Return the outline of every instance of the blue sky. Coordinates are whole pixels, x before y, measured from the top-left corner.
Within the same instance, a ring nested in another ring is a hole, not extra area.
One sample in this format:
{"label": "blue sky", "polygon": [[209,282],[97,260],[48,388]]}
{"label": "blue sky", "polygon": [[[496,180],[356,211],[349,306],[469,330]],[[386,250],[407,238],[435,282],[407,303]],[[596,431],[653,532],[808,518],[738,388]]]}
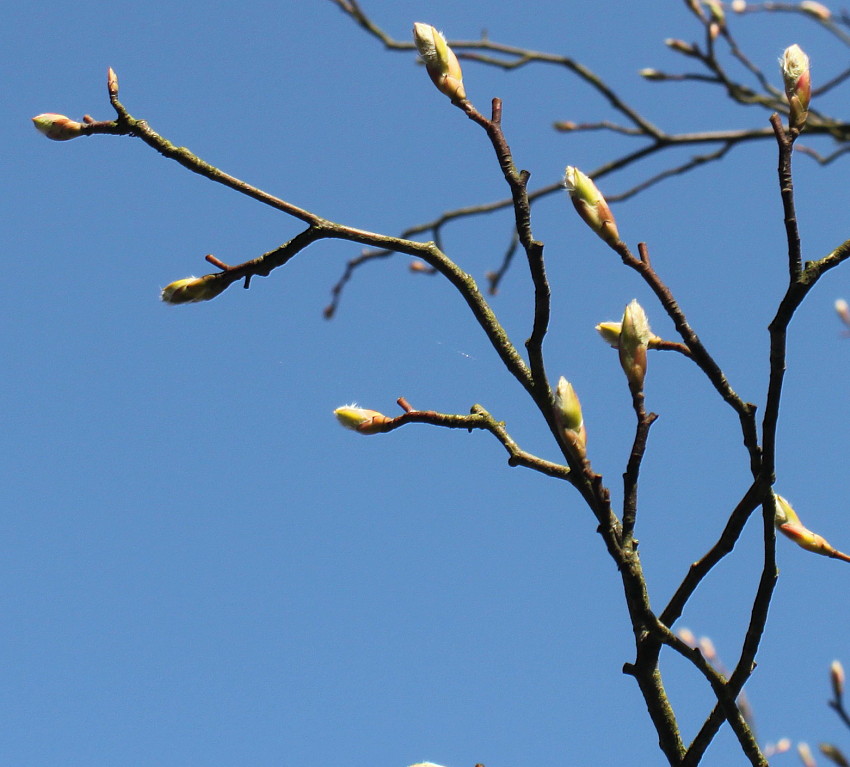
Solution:
{"label": "blue sky", "polygon": [[[452,291],[438,279],[409,274],[404,256],[366,266],[349,285],[335,320],[322,319],[329,291],[357,246],[321,242],[272,275],[203,305],[169,308],[157,301],[162,285],[205,269],[204,253],[235,264],[273,248],[300,231],[297,222],[180,169],[134,139],[101,136],[61,144],[43,140],[28,119],[43,111],[111,118],[105,87],[107,65],[118,71],[124,105],[170,139],[236,176],[333,220],[390,235],[461,205],[504,198],[507,191],[484,135],[434,89],[411,55],[385,52],[327,0],[292,3],[59,3],[52,0],[3,10],[5,160],[2,379],[0,627],[0,763],[21,765],[329,765],[402,767],[426,759],[447,765],[659,764],[658,748],[634,682],[619,671],[634,655],[618,578],[587,511],[571,487],[506,464],[504,450],[490,437],[415,426],[367,439],[339,429],[330,412],[350,400],[394,415],[400,394],[419,408],[464,413],[477,401],[502,420],[523,448],[555,460],[546,430]],[[655,265],[742,397],[763,404],[767,372],[767,326],[783,288],[786,273],[775,147],[766,142],[736,149],[723,162],[667,182],[614,209],[623,239],[648,242]],[[573,56],[603,76],[654,122],[671,131],[766,126],[766,112],[729,106],[711,87],[647,84],[636,75],[641,67],[682,70],[662,39],[699,35],[682,3],[532,1],[516,8],[478,1],[362,0],[363,7],[387,32],[405,38],[414,20],[434,23],[451,37],[474,38],[486,27],[490,39]],[[650,358],[646,405],[658,413],[644,466],[638,534],[655,606],[663,606],[691,563],[711,545],[749,481],[736,418],[685,359],[657,353]],[[555,303],[546,357],[551,375],[571,378],[583,402],[591,459],[618,499],[634,421],[617,356],[592,331],[637,296],[662,337],[674,332],[648,291],[579,221],[561,193],[534,207],[534,235],[544,241]],[[850,350],[831,311],[834,298],[850,294],[841,268],[814,290],[792,325],[776,485],[808,524],[840,548],[849,549],[847,459]],[[829,661],[849,657],[846,565],[807,554],[779,540],[781,574],[750,695],[761,740],[850,741],[826,705]],[[552,121],[611,119],[610,107],[574,78],[550,66],[505,73],[468,63],[463,67],[468,96],[484,111],[493,95],[504,98],[504,127],[518,165],[532,171],[532,187],[556,181],[567,163],[588,170],[636,146],[624,136],[554,134]],[[697,592],[680,624],[710,636],[730,664],[737,655],[759,569],[759,526],[750,524],[737,548]],[[822,168],[799,156],[794,167],[805,259],[819,258],[848,237],[845,163]],[[754,16],[732,20],[751,57],[779,82],[775,59],[794,41],[811,53],[816,84],[845,67],[846,53],[808,22]],[[499,214],[453,225],[445,233],[446,252],[478,279],[498,264],[510,233],[510,217]],[[697,732],[711,699],[694,670],[667,654],[663,668],[686,738]],[[517,345],[528,335],[531,306],[528,277],[518,263],[492,303]],[[599,186],[612,195],[671,162],[668,157],[605,179]],[[728,730],[722,731],[704,764],[741,764]],[[840,92],[823,107],[836,114]]]}

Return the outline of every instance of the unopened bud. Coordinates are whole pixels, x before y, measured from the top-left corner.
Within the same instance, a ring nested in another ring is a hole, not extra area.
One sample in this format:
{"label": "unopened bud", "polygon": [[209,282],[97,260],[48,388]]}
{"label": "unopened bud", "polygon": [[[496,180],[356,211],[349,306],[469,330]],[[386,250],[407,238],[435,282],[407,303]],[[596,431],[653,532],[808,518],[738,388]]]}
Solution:
{"label": "unopened bud", "polygon": [[850,325],[850,307],[845,299],[839,299],[835,301],[834,308],[839,317],[845,324]]}
{"label": "unopened bud", "polygon": [[809,58],[796,43],[786,49],[780,62],[785,91],[789,104],[789,127],[798,132],[802,130],[806,122],[811,95],[811,82]]}
{"label": "unopened bud", "polygon": [[639,70],[639,75],[645,79],[650,80],[661,80],[666,79],[666,75],[658,70],[650,68],[647,68]]}
{"label": "unopened bud", "polygon": [[821,743],[817,746],[822,754],[833,763],[839,767],[850,767],[850,762],[840,749],[833,744],[825,743]]}
{"label": "unopened bud", "polygon": [[619,340],[622,326],[622,322],[603,322],[596,325],[595,329],[600,335],[603,340],[610,346],[615,349],[619,347]]}
{"label": "unopened bud", "polygon": [[671,50],[690,56],[696,56],[696,51],[694,46],[680,39],[667,38],[664,42]]}
{"label": "unopened bud", "polygon": [[629,383],[630,390],[634,393],[642,391],[647,367],[647,350],[652,334],[645,312],[635,298],[626,308],[624,312],[618,346],[620,362]]}
{"label": "unopened bud", "polygon": [[699,646],[704,658],[710,662],[716,661],[717,657],[717,653],[714,645],[711,639],[707,635],[699,638]]}
{"label": "unopened bud", "polygon": [[456,56],[447,44],[443,35],[435,27],[418,22],[414,24],[413,35],[416,47],[426,67],[427,72],[437,88],[454,102],[465,99],[466,95],[462,80],[462,71]]}
{"label": "unopened bud", "polygon": [[574,166],[566,167],[564,183],[574,207],[582,218],[604,241],[613,246],[621,242],[614,218],[606,201],[592,180]]}
{"label": "unopened bud", "polygon": [[828,20],[831,16],[831,10],[822,4],[813,0],[804,0],[800,4],[800,9],[805,12],[821,20]]}
{"label": "unopened bud", "polygon": [[676,631],[677,636],[684,642],[691,647],[697,647],[697,641],[695,636],[689,628],[684,627]]}
{"label": "unopened bud", "polygon": [[733,0],[731,7],[732,11],[736,13],[743,13],[746,9],[747,5],[746,0]]}
{"label": "unopened bud", "polygon": [[836,701],[840,701],[843,696],[845,684],[845,674],[842,663],[836,659],[831,663],[830,670],[830,679],[833,692]]}
{"label": "unopened bud", "polygon": [[197,277],[189,277],[172,282],[161,290],[161,300],[167,304],[174,305],[206,301],[216,297],[227,288],[229,284],[223,280],[222,275],[218,273]]}
{"label": "unopened bud", "polygon": [[816,763],[814,759],[810,748],[806,742],[799,742],[797,746],[797,750],[804,767],[816,767]]}
{"label": "unopened bud", "polygon": [[708,8],[712,18],[721,28],[725,25],[725,13],[721,3],[716,0],[704,0],[705,4]]}
{"label": "unopened bud", "polygon": [[338,408],[333,412],[337,419],[343,427],[368,435],[378,433],[383,430],[384,425],[393,420],[377,411],[358,407],[355,403]]}
{"label": "unopened bud", "polygon": [[774,522],[777,530],[805,550],[825,556],[850,562],[850,556],[836,549],[820,535],[812,531],[803,525],[800,519],[788,501],[778,494],[774,494],[775,506]]}
{"label": "unopened bud", "polygon": [[579,124],[574,121],[556,121],[552,126],[557,130],[563,132],[568,132],[576,130],[579,128]]}
{"label": "unopened bud", "polygon": [[84,127],[82,123],[72,120],[64,115],[52,113],[44,113],[31,118],[37,130],[51,140],[60,141],[66,141],[77,137],[81,135]]}
{"label": "unopened bud", "polygon": [[119,91],[118,86],[118,80],[117,75],[113,69],[109,66],[107,74],[107,84],[108,92],[111,97],[117,96]]}
{"label": "unopened bud", "polygon": [[565,440],[573,455],[578,459],[583,459],[586,454],[586,433],[581,406],[578,398],[572,385],[563,375],[559,380],[555,395],[555,404],[554,411],[556,420]]}

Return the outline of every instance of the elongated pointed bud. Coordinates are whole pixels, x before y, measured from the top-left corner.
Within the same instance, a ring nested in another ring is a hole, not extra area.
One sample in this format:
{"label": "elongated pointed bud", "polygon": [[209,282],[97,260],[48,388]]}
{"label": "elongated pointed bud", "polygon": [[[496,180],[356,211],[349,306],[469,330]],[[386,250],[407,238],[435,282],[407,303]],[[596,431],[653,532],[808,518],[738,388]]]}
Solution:
{"label": "elongated pointed bud", "polygon": [[586,434],[580,402],[571,383],[562,375],[559,380],[555,395],[554,411],[556,420],[566,443],[574,457],[582,461],[586,455]]}
{"label": "elongated pointed bud", "polygon": [[692,45],[680,39],[668,38],[664,42],[671,50],[685,55],[694,57],[699,55],[697,49]]}
{"label": "elongated pointed bud", "polygon": [[799,9],[821,20],[825,21],[831,18],[831,13],[830,9],[821,3],[813,0],[804,0],[800,4]]}
{"label": "elongated pointed bud", "polygon": [[116,97],[119,91],[117,74],[110,66],[107,72],[107,86],[110,97]]}
{"label": "elongated pointed bud", "polygon": [[820,743],[818,747],[821,753],[834,764],[840,767],[850,767],[850,762],[841,750],[835,745],[827,743]]}
{"label": "elongated pointed bud", "polygon": [[830,670],[830,680],[834,698],[839,703],[843,697],[845,684],[845,674],[842,663],[836,659],[831,663]]}
{"label": "elongated pointed bud", "polygon": [[82,123],[72,120],[64,115],[52,113],[44,113],[31,118],[37,130],[51,140],[60,141],[66,141],[77,137],[81,135],[84,127]]}
{"label": "elongated pointed bud", "polygon": [[165,303],[173,305],[206,301],[216,297],[228,287],[229,283],[225,282],[220,273],[207,275],[200,277],[190,277],[174,281],[161,290],[161,300]]}
{"label": "elongated pointed bud", "polygon": [[839,299],[835,301],[834,308],[839,317],[846,325],[850,326],[850,307],[845,299]]}
{"label": "elongated pointed bud", "polygon": [[645,312],[635,298],[626,308],[624,312],[618,346],[620,362],[629,384],[630,390],[635,393],[643,390],[647,366],[647,350],[652,334]]}
{"label": "elongated pointed bud", "polygon": [[466,94],[462,79],[462,71],[456,56],[447,44],[443,35],[435,28],[427,24],[416,22],[413,28],[413,35],[415,44],[430,77],[440,92],[449,97],[454,103],[466,99]]}
{"label": "elongated pointed bud", "polygon": [[379,433],[385,425],[393,420],[376,411],[359,407],[355,404],[340,407],[334,410],[334,415],[343,427],[368,435]]}
{"label": "elongated pointed bud", "polygon": [[810,748],[806,742],[799,742],[797,746],[798,754],[804,767],[816,767],[816,763],[814,759]]}
{"label": "elongated pointed bud", "polygon": [[812,531],[803,525],[800,519],[788,501],[778,494],[774,494],[775,506],[774,522],[777,530],[805,550],[824,556],[850,562],[850,556],[839,551],[831,545],[820,535]]}
{"label": "elongated pointed bud", "polygon": [[592,180],[578,169],[573,166],[568,166],[565,172],[564,183],[573,205],[581,217],[590,227],[599,236],[610,245],[616,245],[620,240],[619,234],[614,218],[606,201]]}
{"label": "elongated pointed bud", "polygon": [[804,128],[807,119],[811,93],[811,82],[809,58],[796,43],[786,49],[780,62],[785,91],[789,104],[789,127],[799,132]]}
{"label": "elongated pointed bud", "polygon": [[609,322],[601,322],[595,326],[595,330],[599,333],[600,337],[610,346],[615,349],[619,348],[619,342],[622,326],[622,322]]}

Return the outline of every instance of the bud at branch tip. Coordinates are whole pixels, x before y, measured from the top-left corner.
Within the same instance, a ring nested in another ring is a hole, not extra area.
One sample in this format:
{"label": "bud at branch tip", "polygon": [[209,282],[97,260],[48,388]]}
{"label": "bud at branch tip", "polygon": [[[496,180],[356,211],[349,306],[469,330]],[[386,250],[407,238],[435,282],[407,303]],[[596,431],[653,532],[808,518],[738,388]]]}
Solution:
{"label": "bud at branch tip", "polygon": [[466,99],[466,94],[462,79],[462,71],[456,56],[447,44],[443,35],[434,27],[417,21],[413,28],[413,36],[416,47],[431,79],[440,92],[447,96],[455,103]]}

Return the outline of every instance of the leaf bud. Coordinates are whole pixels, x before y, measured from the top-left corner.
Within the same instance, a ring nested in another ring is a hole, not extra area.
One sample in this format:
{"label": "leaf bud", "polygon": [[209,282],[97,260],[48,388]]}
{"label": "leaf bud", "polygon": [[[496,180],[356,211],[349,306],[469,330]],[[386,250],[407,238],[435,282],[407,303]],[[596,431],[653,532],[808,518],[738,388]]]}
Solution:
{"label": "leaf bud", "polygon": [[37,130],[51,140],[60,141],[66,141],[77,137],[83,134],[84,125],[63,115],[52,113],[44,113],[31,118]]}
{"label": "leaf bud", "polygon": [[842,663],[836,659],[831,663],[830,670],[830,679],[833,692],[836,701],[840,701],[843,696],[845,684],[845,674]]}
{"label": "leaf bud", "polygon": [[630,390],[635,393],[643,390],[647,366],[647,351],[652,334],[645,312],[635,298],[626,308],[624,312],[618,346],[620,362],[629,383]]}
{"label": "leaf bud", "polygon": [[811,95],[811,83],[809,58],[796,43],[785,50],[780,61],[785,92],[789,103],[789,127],[797,132],[802,131],[806,122]]}
{"label": "leaf bud", "polygon": [[447,44],[443,35],[434,27],[424,23],[416,22],[413,28],[413,36],[416,47],[431,79],[439,90],[454,102],[464,100],[466,95],[462,80],[462,71],[456,56]]}
{"label": "leaf bud", "polygon": [[575,458],[582,461],[586,454],[586,431],[580,402],[571,383],[562,375],[559,380],[555,395],[555,404],[554,411],[556,420],[568,447]]}
{"label": "leaf bud", "polygon": [[224,281],[220,272],[200,277],[189,277],[174,281],[163,288],[161,292],[161,300],[167,304],[174,305],[206,301],[216,297],[227,288],[230,283]]}
{"label": "leaf bud", "polygon": [[334,414],[341,425],[346,428],[367,435],[375,434],[384,430],[384,426],[393,420],[377,411],[358,407],[355,403],[343,406],[334,410]]}
{"label": "leaf bud", "polygon": [[565,171],[564,184],[568,192],[573,205],[581,217],[597,235],[610,245],[615,246],[621,241],[614,218],[606,201],[592,180],[574,166],[567,166]]}

